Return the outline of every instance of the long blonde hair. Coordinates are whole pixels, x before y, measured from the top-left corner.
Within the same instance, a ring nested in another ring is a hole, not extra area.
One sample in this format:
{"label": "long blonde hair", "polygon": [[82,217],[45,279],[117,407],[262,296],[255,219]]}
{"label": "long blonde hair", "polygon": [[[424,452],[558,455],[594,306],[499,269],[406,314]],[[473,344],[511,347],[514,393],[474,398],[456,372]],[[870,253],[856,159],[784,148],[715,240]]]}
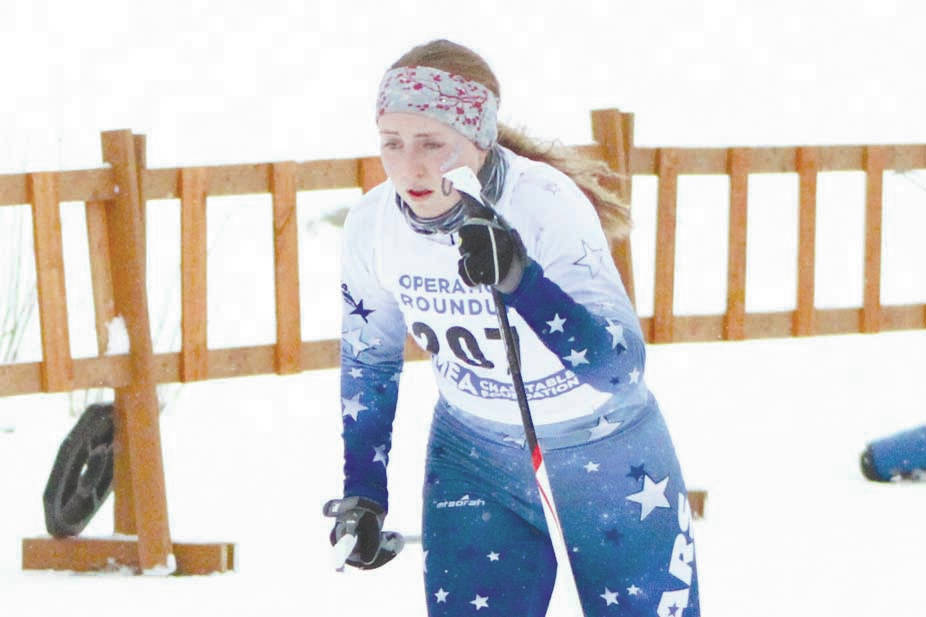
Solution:
{"label": "long blonde hair", "polygon": [[[626,236],[631,226],[630,207],[622,201],[617,192],[621,177],[603,162],[583,157],[572,149],[555,142],[544,142],[531,137],[522,129],[516,129],[499,123],[499,144],[522,156],[551,165],[569,176],[589,199],[594,206],[606,235],[614,239],[620,239]],[[486,61],[471,49],[445,39],[438,39],[412,48],[394,63],[390,68],[414,66],[427,66],[463,76],[486,86],[500,99],[500,87],[497,79]]]}

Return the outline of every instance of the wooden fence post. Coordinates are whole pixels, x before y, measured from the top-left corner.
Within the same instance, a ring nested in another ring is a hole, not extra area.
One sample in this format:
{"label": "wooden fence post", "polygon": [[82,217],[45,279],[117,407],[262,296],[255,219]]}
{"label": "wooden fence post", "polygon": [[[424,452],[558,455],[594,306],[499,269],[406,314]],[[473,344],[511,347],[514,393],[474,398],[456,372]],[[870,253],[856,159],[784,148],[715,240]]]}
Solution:
{"label": "wooden fence post", "polygon": [[298,230],[294,162],[272,164],[271,188],[273,197],[273,218],[276,322],[277,329],[276,356],[276,372],[281,375],[301,372],[301,317],[299,285]]}
{"label": "wooden fence post", "polygon": [[881,304],[880,300],[881,280],[881,262],[883,187],[883,173],[886,165],[887,153],[883,146],[866,146],[864,154],[864,164],[866,176],[865,254],[864,285],[864,299],[861,324],[861,331],[867,333],[878,332],[881,328]]}
{"label": "wooden fence post", "polygon": [[99,356],[105,355],[109,343],[108,325],[115,316],[115,309],[113,295],[111,258],[109,251],[109,234],[106,222],[106,202],[97,200],[92,200],[85,203],[85,213],[94,304],[96,330]]}
{"label": "wooden fence post", "polygon": [[141,200],[133,136],[129,130],[103,132],[102,137],[103,158],[113,167],[115,198],[107,204],[106,212],[109,234],[114,297],[116,312],[124,318],[130,344],[131,384],[116,389],[115,420],[117,432],[116,457],[125,457],[114,471],[128,471],[129,478],[117,478],[116,489],[123,489],[130,484],[133,506],[130,520],[128,508],[117,509],[116,532],[137,534],[139,567],[145,569],[166,565],[171,551],[159,426],[159,410],[155,386],[153,353],[150,330],[146,284]]}
{"label": "wooden fence post", "polygon": [[793,317],[792,332],[793,336],[811,336],[815,330],[815,243],[816,225],[817,177],[819,165],[819,151],[813,147],[802,147],[796,151],[796,165],[799,177],[799,220],[797,290],[797,306]]}
{"label": "wooden fence post", "polygon": [[207,316],[207,234],[206,195],[208,180],[206,168],[182,168],[180,173],[181,197],[181,323],[182,341],[180,370],[182,382],[207,379],[208,375]]}
{"label": "wooden fence post", "polygon": [[[593,138],[602,146],[605,156],[605,161],[619,176],[617,191],[623,203],[629,208],[632,203],[632,176],[631,159],[634,141],[633,134],[633,113],[623,113],[616,109],[592,110],[591,117]],[[611,254],[621,275],[625,289],[632,304],[636,307],[631,245],[629,235],[620,241],[608,236]]]}
{"label": "wooden fence post", "polygon": [[28,199],[32,203],[35,263],[43,359],[41,365],[41,379],[43,391],[56,392],[70,390],[74,379],[74,371],[69,342],[64,263],[62,249],[61,226],[56,174],[51,172],[27,174]]}
{"label": "wooden fence post", "polygon": [[674,335],[674,285],[677,193],[678,176],[677,171],[677,154],[672,148],[660,148],[658,155],[658,164],[657,233],[654,296],[653,341],[657,343],[672,342]]}
{"label": "wooden fence post", "polygon": [[728,340],[742,340],[744,336],[746,285],[746,262],[748,182],[748,177],[750,162],[750,152],[743,148],[731,148],[728,152],[728,171],[730,179],[728,251],[727,311],[724,322],[724,338]]}

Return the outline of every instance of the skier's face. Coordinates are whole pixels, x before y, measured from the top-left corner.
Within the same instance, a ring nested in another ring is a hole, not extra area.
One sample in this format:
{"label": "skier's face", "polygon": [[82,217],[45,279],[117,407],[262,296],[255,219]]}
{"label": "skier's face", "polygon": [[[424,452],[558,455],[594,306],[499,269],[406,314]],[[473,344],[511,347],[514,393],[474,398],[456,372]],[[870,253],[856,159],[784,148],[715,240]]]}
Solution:
{"label": "skier's face", "polygon": [[387,113],[380,116],[378,123],[381,141],[380,151],[384,170],[395,186],[397,191],[417,216],[424,218],[439,216],[451,208],[460,198],[456,190],[444,191],[449,183],[442,184],[442,177],[447,171],[466,165],[477,174],[488,154],[454,129],[430,117],[412,113]]}

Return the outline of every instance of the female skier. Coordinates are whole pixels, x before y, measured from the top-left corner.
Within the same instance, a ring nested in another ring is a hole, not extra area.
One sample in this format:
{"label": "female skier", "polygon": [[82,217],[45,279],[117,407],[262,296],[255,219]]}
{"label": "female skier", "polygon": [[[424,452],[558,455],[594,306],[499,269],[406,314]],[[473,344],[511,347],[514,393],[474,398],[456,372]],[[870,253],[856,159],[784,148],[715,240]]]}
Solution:
{"label": "female skier", "polygon": [[[522,374],[585,615],[699,615],[698,588],[687,495],[674,449],[656,402],[643,380],[645,352],[640,326],[610,255],[603,227],[617,237],[629,228],[629,212],[605,186],[615,178],[605,165],[582,159],[565,149],[544,147],[497,123],[499,84],[484,60],[466,47],[440,39],[410,50],[385,73],[378,92],[376,118],[387,181],[371,190],[351,209],[344,227],[342,295],[344,300],[341,377],[345,469],[344,498],[328,503],[326,514],[337,517],[331,543],[350,533],[358,539],[346,563],[362,569],[380,567],[396,554],[392,535],[381,530],[388,506],[386,469],[407,332],[430,353],[440,394],[432,420],[424,482],[423,542],[428,615],[543,616],[546,612],[557,568],[525,439],[490,287],[502,292],[522,364]],[[461,166],[469,167],[482,183],[482,199],[501,216],[501,224],[486,226],[443,174]]]}

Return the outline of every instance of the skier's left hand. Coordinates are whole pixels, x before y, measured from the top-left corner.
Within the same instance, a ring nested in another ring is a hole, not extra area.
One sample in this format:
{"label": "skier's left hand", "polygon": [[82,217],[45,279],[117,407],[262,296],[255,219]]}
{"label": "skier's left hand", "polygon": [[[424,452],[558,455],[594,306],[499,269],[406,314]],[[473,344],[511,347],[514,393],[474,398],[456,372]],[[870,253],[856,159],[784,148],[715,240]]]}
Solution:
{"label": "skier's left hand", "polygon": [[518,286],[522,278],[527,259],[523,243],[518,233],[499,218],[495,217],[491,220],[484,218],[472,217],[465,220],[458,232],[460,240],[459,250],[461,257],[458,263],[459,275],[468,286],[487,285],[494,287],[503,293],[512,293]]}

